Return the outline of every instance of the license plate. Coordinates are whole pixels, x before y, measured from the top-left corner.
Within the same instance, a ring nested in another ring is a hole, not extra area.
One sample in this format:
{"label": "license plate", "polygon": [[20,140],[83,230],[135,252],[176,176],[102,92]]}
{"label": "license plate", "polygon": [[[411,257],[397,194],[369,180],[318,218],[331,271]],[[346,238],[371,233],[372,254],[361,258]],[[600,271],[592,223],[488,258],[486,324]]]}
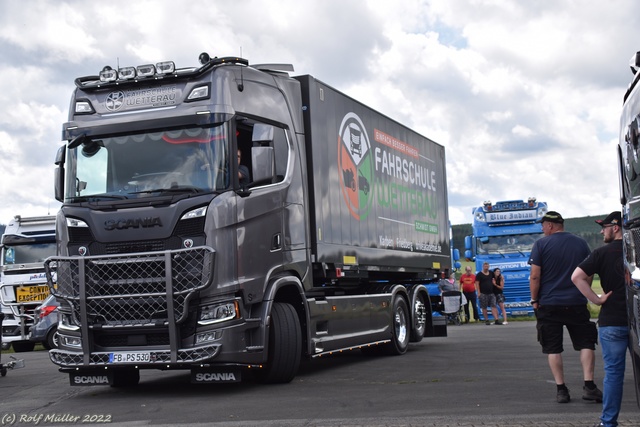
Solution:
{"label": "license plate", "polygon": [[150,352],[115,352],[109,354],[109,363],[141,363],[150,362]]}
{"label": "license plate", "polygon": [[513,311],[511,314],[514,316],[528,315],[531,312],[525,311]]}
{"label": "license plate", "polygon": [[40,302],[44,300],[49,294],[49,287],[45,285],[40,285],[38,286],[24,286],[16,288],[16,300],[18,303],[33,302]]}

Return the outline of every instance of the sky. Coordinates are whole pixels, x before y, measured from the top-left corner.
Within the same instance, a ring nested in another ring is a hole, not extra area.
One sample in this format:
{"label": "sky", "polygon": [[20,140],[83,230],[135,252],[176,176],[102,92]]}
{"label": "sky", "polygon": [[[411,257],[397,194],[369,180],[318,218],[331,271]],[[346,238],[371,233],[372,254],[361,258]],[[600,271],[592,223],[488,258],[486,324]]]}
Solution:
{"label": "sky", "polygon": [[620,208],[616,150],[623,95],[632,78],[628,60],[640,49],[640,3],[636,0],[583,1],[573,0],[199,0],[183,1],[150,0],[95,2],[76,0],[1,0],[0,11],[0,223],[5,224],[15,215],[25,216],[55,214],[61,205],[53,197],[54,158],[62,142],[62,125],[66,120],[75,77],[97,74],[106,65],[125,66],[173,60],[178,67],[198,66],[198,54],[206,51],[212,56],[241,56],[253,63],[290,63],[295,69],[294,75],[309,74],[445,146],[450,223],[471,223],[471,208],[486,201],[539,199],[567,218],[604,214]]}

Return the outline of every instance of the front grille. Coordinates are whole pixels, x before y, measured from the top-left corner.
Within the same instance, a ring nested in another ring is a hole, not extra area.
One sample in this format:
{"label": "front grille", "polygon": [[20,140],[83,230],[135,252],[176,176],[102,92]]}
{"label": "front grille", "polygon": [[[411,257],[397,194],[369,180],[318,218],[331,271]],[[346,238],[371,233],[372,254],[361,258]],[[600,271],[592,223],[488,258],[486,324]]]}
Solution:
{"label": "front grille", "polygon": [[116,255],[77,257],[54,257],[47,260],[45,266],[48,282],[52,292],[56,297],[68,301],[71,307],[73,320],[78,325],[84,324],[90,327],[113,327],[156,326],[183,322],[187,318],[188,299],[196,292],[209,286],[212,282],[215,252],[206,246],[197,248],[132,254],[125,256]]}
{"label": "front grille", "polygon": [[[88,227],[69,227],[69,247],[88,246],[90,255],[108,255],[132,253],[162,251],[175,249],[179,249],[183,247],[182,237],[188,237],[203,236],[205,220],[204,216],[180,221],[176,225],[171,237],[163,239],[117,242],[102,242],[96,241],[92,233]],[[70,252],[76,252],[76,249]]]}
{"label": "front grille", "polygon": [[103,348],[135,346],[166,346],[170,344],[169,333],[149,333],[142,335],[135,335],[132,340],[132,336],[128,334],[94,334],[94,340],[96,345]]}

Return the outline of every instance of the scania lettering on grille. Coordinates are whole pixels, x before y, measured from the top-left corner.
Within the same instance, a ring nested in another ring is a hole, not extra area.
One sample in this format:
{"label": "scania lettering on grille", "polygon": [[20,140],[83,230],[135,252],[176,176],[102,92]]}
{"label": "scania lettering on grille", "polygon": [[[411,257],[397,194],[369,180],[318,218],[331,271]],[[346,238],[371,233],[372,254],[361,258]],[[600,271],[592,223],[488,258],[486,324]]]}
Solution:
{"label": "scania lettering on grille", "polygon": [[141,228],[162,227],[162,223],[159,217],[150,217],[146,218],[124,219],[111,220],[105,221],[105,229],[109,231],[118,229],[119,230],[127,229],[132,228]]}

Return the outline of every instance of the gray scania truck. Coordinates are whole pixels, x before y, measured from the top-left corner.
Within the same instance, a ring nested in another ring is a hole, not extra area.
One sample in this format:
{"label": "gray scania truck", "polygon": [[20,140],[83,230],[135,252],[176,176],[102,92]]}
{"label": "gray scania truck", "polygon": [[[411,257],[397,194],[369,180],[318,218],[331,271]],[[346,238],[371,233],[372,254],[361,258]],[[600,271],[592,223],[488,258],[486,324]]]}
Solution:
{"label": "gray scania truck", "polygon": [[348,350],[399,355],[426,336],[446,336],[444,317],[437,316],[425,286],[451,270],[444,147],[424,137],[308,75],[290,77],[293,66],[280,64],[251,65],[243,58],[212,58],[203,52],[196,67],[177,69],[172,62],[103,70],[98,75],[77,78],[61,147],[56,157],[55,196],[62,204],[56,223],[58,254],[44,262],[50,289],[59,302],[59,348],[49,351],[51,360],[70,376],[71,385],[137,385],[140,369],[190,369],[192,382],[236,382],[246,374],[265,382],[291,382],[302,360]]}

